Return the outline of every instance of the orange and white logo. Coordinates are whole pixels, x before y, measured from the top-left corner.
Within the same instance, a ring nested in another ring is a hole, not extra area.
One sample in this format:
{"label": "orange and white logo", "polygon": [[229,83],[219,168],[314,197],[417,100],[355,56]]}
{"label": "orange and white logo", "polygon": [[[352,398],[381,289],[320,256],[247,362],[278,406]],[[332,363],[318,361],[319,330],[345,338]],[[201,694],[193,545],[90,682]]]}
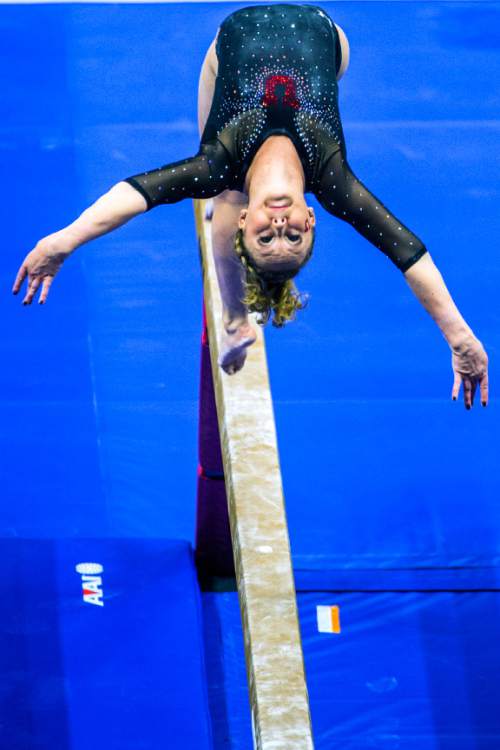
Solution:
{"label": "orange and white logo", "polygon": [[324,633],[341,633],[340,618],[340,610],[338,605],[317,605],[317,619],[318,631]]}

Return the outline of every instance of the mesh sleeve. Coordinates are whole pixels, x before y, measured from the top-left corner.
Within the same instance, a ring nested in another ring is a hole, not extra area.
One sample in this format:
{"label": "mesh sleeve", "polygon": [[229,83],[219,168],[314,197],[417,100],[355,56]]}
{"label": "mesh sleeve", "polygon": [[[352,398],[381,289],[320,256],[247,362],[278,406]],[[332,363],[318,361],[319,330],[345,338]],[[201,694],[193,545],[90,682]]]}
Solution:
{"label": "mesh sleeve", "polygon": [[147,210],[161,204],[170,204],[178,202],[186,198],[207,198],[212,197],[231,187],[233,176],[228,152],[219,141],[208,144],[202,144],[199,151],[195,156],[164,165],[154,170],[128,177],[123,180],[140,192],[147,202]]}
{"label": "mesh sleeve", "polygon": [[409,269],[427,250],[422,241],[391,213],[389,209],[369,191],[350,169],[345,156],[340,149],[330,157],[322,173],[319,187],[313,192],[320,203],[328,212],[349,223],[363,236],[383,253],[403,272]]}

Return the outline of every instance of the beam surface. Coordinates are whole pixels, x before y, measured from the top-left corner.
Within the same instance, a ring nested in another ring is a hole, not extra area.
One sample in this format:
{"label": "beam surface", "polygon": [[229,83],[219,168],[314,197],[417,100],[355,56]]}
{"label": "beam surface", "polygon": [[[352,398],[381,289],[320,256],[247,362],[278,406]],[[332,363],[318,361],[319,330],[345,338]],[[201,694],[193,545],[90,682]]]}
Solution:
{"label": "beam surface", "polygon": [[210,222],[205,220],[205,201],[194,200],[196,225],[203,270],[203,281],[211,361],[213,374],[236,575],[243,630],[255,750],[311,750],[313,746],[310,711],[305,675],[289,541],[264,340],[261,327],[251,318],[258,335],[256,343],[250,347],[244,369],[229,377],[217,364],[222,329],[222,306],[212,250]]}

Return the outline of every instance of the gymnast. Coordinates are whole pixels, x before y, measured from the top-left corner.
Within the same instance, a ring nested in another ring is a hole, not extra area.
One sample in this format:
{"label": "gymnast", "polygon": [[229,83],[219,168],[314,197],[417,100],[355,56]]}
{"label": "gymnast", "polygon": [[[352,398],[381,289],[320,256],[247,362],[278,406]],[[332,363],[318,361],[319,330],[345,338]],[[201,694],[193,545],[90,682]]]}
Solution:
{"label": "gymnast", "polygon": [[126,178],[113,186],[70,225],[41,239],[25,258],[17,274],[12,291],[16,295],[27,276],[27,289],[23,304],[30,305],[40,284],[39,304],[46,301],[52,281],[65,259],[79,246],[122,225],[135,216],[162,204],[172,204],[187,198],[210,199],[213,247],[223,306],[223,336],[219,365],[230,375],[243,368],[248,347],[255,341],[255,333],[247,314],[254,311],[261,326],[270,321],[279,327],[292,320],[307,301],[294,285],[294,277],[312,256],[316,226],[315,211],[305,201],[305,193],[312,193],[327,212],[347,222],[377,248],[404,274],[405,280],[450,344],[454,377],[451,395],[455,401],[463,384],[464,406],[471,409],[478,385],[483,406],[488,403],[488,357],[482,345],[459,312],[424,244],[356,177],[349,166],[338,106],[338,81],[349,67],[349,44],[345,33],[319,6],[299,4],[255,5],[239,9],[225,18],[205,56],[198,85],[199,150],[196,155]]}

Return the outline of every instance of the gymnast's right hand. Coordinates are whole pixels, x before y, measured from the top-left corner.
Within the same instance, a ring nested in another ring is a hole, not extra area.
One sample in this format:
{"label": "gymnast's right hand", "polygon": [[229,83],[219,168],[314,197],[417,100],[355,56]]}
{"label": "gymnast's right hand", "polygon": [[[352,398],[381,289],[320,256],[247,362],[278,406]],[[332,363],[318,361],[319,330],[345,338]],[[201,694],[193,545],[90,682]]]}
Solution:
{"label": "gymnast's right hand", "polygon": [[224,329],[220,343],[220,350],[218,362],[219,366],[229,375],[234,374],[243,368],[246,359],[248,347],[252,345],[256,340],[256,334],[249,321],[245,321],[233,329],[225,330]]}
{"label": "gymnast's right hand", "polygon": [[72,250],[64,247],[56,236],[49,235],[38,242],[34,248],[26,256],[19,269],[12,290],[13,294],[17,294],[22,286],[23,282],[27,277],[27,285],[26,294],[23,300],[24,305],[31,304],[37,290],[42,284],[42,288],[38,302],[44,304],[54,277],[67,257],[71,254]]}

